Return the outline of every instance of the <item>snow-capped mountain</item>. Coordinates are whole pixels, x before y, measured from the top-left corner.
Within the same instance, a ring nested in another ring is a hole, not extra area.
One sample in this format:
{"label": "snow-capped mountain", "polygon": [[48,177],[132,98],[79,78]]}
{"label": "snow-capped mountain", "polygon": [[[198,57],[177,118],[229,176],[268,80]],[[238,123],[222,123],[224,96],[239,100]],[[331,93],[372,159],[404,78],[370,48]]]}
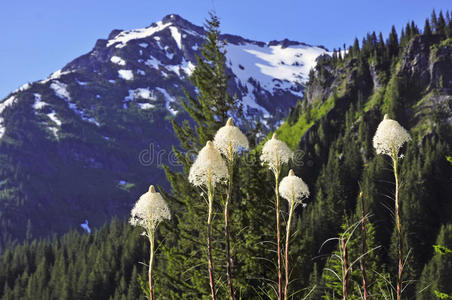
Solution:
{"label": "snow-capped mountain", "polygon": [[[171,163],[170,146],[177,143],[172,131],[170,119],[183,120],[186,116],[181,105],[185,88],[190,94],[195,92],[188,79],[194,69],[205,35],[204,29],[176,15],[170,15],[148,27],[135,30],[113,30],[107,39],[98,39],[92,51],[77,58],[44,80],[27,84],[10,94],[0,105],[0,186],[5,192],[0,197],[0,224],[9,224],[2,234],[0,242],[25,236],[26,222],[17,223],[19,210],[22,220],[30,220],[38,235],[53,231],[62,232],[88,218],[94,227],[112,215],[125,213],[138,194],[150,183],[164,183],[160,163]],[[288,40],[265,42],[252,41],[238,36],[225,34],[220,37],[226,41],[228,71],[231,75],[230,92],[242,102],[245,114],[252,120],[260,119],[270,128],[281,120],[302,96],[304,84],[319,55],[327,53],[326,49]]]}

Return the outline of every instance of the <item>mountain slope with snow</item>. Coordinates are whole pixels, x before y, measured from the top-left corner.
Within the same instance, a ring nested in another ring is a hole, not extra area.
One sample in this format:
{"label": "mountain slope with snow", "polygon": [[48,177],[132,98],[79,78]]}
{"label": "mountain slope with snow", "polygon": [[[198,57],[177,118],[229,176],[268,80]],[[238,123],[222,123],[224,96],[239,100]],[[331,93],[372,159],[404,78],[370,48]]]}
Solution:
{"label": "mountain slope with snow", "polygon": [[[52,232],[64,232],[72,226],[78,227],[86,218],[94,228],[102,224],[113,215],[123,216],[130,209],[130,205],[149,184],[166,184],[161,167],[162,164],[172,165],[171,145],[178,144],[171,127],[171,120],[181,121],[187,118],[181,103],[185,99],[184,90],[194,94],[194,89],[189,80],[205,37],[204,29],[176,15],[170,15],[146,28],[134,30],[114,30],[107,39],[99,39],[92,51],[77,58],[44,80],[27,84],[10,94],[0,105],[0,189],[0,246],[17,239],[21,240],[28,234],[42,236]],[[265,43],[250,40],[237,36],[225,34],[220,37],[226,41],[227,67],[231,77],[229,84],[230,91],[242,104],[250,127],[258,119],[270,129],[284,118],[302,95],[309,71],[313,67],[318,56],[328,52],[324,49],[286,40]],[[33,232],[27,233],[27,223],[31,224]]]}

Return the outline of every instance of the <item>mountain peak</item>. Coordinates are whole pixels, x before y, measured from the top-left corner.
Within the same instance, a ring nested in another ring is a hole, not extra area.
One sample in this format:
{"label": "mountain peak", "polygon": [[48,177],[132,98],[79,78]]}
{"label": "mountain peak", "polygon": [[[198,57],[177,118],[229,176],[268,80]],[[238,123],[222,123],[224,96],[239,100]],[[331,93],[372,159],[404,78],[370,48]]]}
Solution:
{"label": "mountain peak", "polygon": [[108,47],[116,44],[116,48],[120,48],[124,46],[128,41],[138,39],[142,39],[148,37],[169,27],[173,26],[186,31],[190,31],[196,34],[203,35],[205,30],[201,27],[195,25],[183,18],[175,14],[171,14],[166,16],[160,21],[153,23],[148,27],[140,29],[130,30],[114,30],[109,34],[107,46]]}
{"label": "mountain peak", "polygon": [[184,27],[184,28],[187,27],[192,28],[190,27],[195,27],[202,28],[195,25],[189,21],[185,19],[179,15],[175,14],[170,14],[166,16],[160,21],[164,24],[170,23],[177,26]]}
{"label": "mountain peak", "polygon": [[200,26],[198,26],[185,19],[179,15],[175,14],[170,14],[166,16],[161,20],[162,24],[171,24],[181,29],[190,30],[198,34],[204,34],[204,28]]}

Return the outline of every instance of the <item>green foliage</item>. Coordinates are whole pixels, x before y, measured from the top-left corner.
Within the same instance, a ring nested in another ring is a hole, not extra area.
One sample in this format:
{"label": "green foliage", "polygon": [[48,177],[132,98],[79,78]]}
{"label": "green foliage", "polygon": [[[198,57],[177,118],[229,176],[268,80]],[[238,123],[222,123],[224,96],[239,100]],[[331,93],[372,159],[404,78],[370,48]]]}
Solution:
{"label": "green foliage", "polygon": [[146,268],[139,264],[140,258],[148,256],[146,241],[139,234],[138,230],[133,230],[131,226],[124,222],[114,220],[109,224],[104,226],[90,235],[72,231],[59,238],[48,239],[25,244],[6,251],[0,257],[0,299],[132,299],[146,299],[138,285],[138,273],[146,274]]}
{"label": "green foliage", "polygon": [[[383,278],[388,278],[389,275],[385,272],[381,259],[381,247],[377,245],[374,237],[375,233],[372,223],[366,222],[366,235],[367,253],[362,253],[361,221],[357,216],[356,219],[360,220],[352,225],[350,221],[346,221],[342,226],[343,231],[339,236],[347,241],[347,257],[349,270],[348,275],[348,299],[362,299],[363,290],[362,283],[362,274],[360,266],[360,258],[364,258],[366,263],[367,287],[367,291],[370,298],[376,298],[385,290],[387,284]],[[343,297],[343,284],[342,279],[344,275],[343,253],[340,248],[333,251],[325,266],[322,276],[322,280],[324,283],[324,299],[338,299]],[[338,242],[338,240],[334,240],[330,242]]]}
{"label": "green foliage", "polygon": [[429,299],[450,299],[452,292],[452,288],[450,284],[452,281],[452,251],[449,249],[452,248],[452,225],[448,224],[441,227],[434,247],[435,253],[422,272],[418,286],[418,295],[416,299],[420,300]]}

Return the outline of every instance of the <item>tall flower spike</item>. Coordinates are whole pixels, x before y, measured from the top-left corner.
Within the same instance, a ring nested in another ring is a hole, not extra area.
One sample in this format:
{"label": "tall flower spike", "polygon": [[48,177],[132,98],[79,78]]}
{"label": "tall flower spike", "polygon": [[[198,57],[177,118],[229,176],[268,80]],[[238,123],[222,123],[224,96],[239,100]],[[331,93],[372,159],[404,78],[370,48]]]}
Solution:
{"label": "tall flower spike", "polygon": [[246,150],[250,147],[247,139],[245,135],[241,132],[239,128],[234,125],[232,118],[229,118],[225,126],[221,127],[217,132],[214,139],[214,144],[217,149],[229,160],[233,154],[242,149]]}
{"label": "tall flower spike", "polygon": [[308,187],[304,181],[299,177],[295,175],[293,170],[290,170],[289,175],[283,178],[281,181],[279,188],[280,195],[291,203],[292,199],[295,199],[295,205],[300,204],[304,198],[308,197],[310,193]]}
{"label": "tall flower spike", "polygon": [[211,141],[208,141],[204,147],[200,151],[195,161],[191,167],[189,173],[189,181],[195,186],[201,186],[203,185],[207,187],[209,185],[209,181],[212,186],[228,178],[228,170],[224,160],[221,156],[220,152],[216,149]]}
{"label": "tall flower spike", "polygon": [[169,207],[163,198],[160,193],[156,192],[154,187],[155,186],[151,185],[148,192],[142,195],[136,203],[131,212],[131,217],[129,221],[131,225],[135,226],[139,226],[144,227],[148,234],[153,232],[159,223],[164,220],[171,218]]}
{"label": "tall flower spike", "polygon": [[293,157],[293,153],[287,145],[282,141],[278,140],[277,135],[273,133],[272,139],[268,140],[264,145],[262,150],[262,154],[260,157],[262,163],[268,165],[271,170],[272,170],[275,174],[282,164],[288,163],[288,161]]}
{"label": "tall flower spike", "polygon": [[411,140],[409,133],[396,121],[389,118],[386,113],[383,120],[379,125],[373,139],[373,145],[376,150],[377,154],[385,154],[391,156],[393,155],[393,151],[395,151],[395,155],[398,155],[398,153],[403,144]]}

